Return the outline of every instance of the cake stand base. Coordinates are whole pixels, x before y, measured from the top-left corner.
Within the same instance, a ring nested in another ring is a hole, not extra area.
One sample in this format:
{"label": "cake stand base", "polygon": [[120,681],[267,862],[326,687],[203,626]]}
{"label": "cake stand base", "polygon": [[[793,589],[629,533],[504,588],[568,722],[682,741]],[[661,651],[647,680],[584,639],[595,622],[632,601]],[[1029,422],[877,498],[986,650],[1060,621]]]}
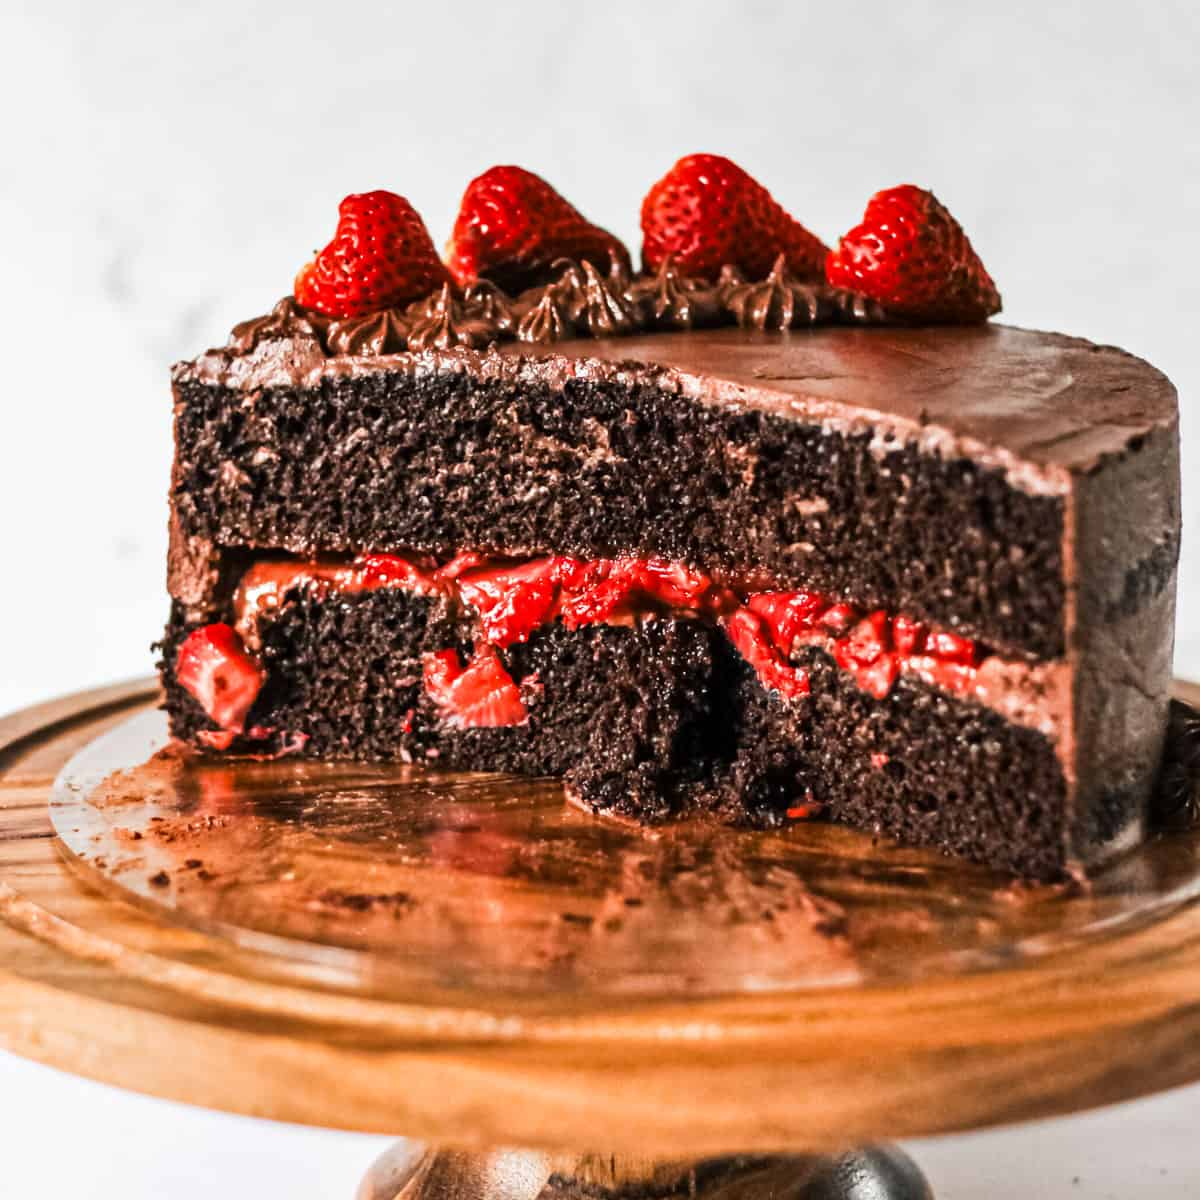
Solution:
{"label": "cake stand base", "polygon": [[[0,720],[0,1047],[109,1084],[192,1105],[310,1126],[414,1137],[381,1158],[359,1189],[360,1200],[924,1200],[933,1193],[908,1157],[884,1143],[1078,1112],[1200,1080],[1200,830],[1153,837],[1076,888],[1022,888],[969,865],[886,845],[829,824],[771,833],[687,828],[650,835],[565,810],[551,783],[408,772],[369,764],[196,760],[167,748],[154,685],[138,682],[63,698]],[[1200,704],[1200,687],[1180,684],[1179,695]],[[608,1147],[610,1154],[579,1155],[578,1145]],[[468,1136],[474,1150],[442,1149]]]}
{"label": "cake stand base", "polygon": [[834,1200],[932,1200],[932,1191],[912,1159],[897,1147],[888,1145],[836,1155],[755,1155],[722,1157],[683,1163],[591,1154],[571,1157],[522,1150],[466,1151],[429,1149],[416,1143],[400,1142],[378,1159],[359,1188],[357,1200],[596,1200],[619,1196],[626,1200]]}

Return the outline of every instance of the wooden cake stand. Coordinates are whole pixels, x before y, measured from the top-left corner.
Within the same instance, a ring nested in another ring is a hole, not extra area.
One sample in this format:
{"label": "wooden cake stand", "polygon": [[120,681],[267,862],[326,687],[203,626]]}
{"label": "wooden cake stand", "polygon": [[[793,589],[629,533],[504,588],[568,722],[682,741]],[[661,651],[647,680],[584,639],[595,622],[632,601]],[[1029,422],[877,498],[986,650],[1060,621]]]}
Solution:
{"label": "wooden cake stand", "polygon": [[138,682],[69,697],[0,720],[0,1041],[7,1049],[88,1077],[170,1099],[283,1121],[418,1138],[381,1159],[359,1190],[363,1200],[600,1196],[846,1197],[905,1200],[930,1194],[910,1160],[879,1142],[1083,1110],[1200,1078],[1200,834],[1158,836],[1081,887],[1022,888],[993,873],[816,823],[773,834],[688,827],[651,832],[612,824],[565,807],[557,784],[295,760],[203,764],[168,750],[152,683]]}

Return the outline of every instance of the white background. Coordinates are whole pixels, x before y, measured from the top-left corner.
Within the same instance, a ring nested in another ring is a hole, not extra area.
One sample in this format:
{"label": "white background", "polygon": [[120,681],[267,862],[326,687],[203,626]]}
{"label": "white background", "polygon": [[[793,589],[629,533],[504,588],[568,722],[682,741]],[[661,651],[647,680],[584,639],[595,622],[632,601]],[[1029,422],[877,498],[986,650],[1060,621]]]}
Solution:
{"label": "white background", "polygon": [[[729,153],[827,241],[854,224],[871,192],[905,180],[932,187],[963,222],[1005,296],[1005,320],[1119,344],[1154,361],[1175,379],[1183,399],[1188,530],[1200,504],[1200,427],[1192,414],[1200,386],[1200,28],[1194,4],[745,3],[321,4],[79,4],[1,2],[0,327],[5,338],[0,449],[0,710],[149,669],[149,645],[164,617],[165,498],[169,451],[168,363],[223,340],[229,326],[287,292],[294,272],[331,233],[340,195],[382,186],[409,196],[442,244],[466,180],[497,161],[541,171],[588,215],[636,244],[637,203],[649,184],[685,151]],[[255,1124],[136,1099],[0,1057],[0,1104],[7,1138],[0,1170],[2,1194],[86,1197],[255,1196],[264,1183],[292,1200],[341,1195],[381,1142]],[[945,1197],[1167,1197],[1200,1190],[1200,1162],[1192,1148],[1199,1092],[1189,1092],[1069,1122],[920,1148]],[[1179,669],[1200,676],[1200,554],[1188,538],[1181,578]]]}

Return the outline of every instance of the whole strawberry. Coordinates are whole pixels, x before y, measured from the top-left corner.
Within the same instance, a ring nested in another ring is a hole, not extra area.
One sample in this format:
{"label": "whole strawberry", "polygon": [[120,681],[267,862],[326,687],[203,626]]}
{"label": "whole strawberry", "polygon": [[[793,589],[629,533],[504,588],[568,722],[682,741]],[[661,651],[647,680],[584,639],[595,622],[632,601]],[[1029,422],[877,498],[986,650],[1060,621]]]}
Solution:
{"label": "whole strawberry", "polygon": [[932,193],[909,184],[879,192],[869,201],[861,223],[842,237],[838,248],[829,253],[826,264],[827,282],[877,300],[889,314],[913,320],[969,323],[983,321],[1002,308],[999,293],[960,225]]}
{"label": "whole strawberry", "polygon": [[629,253],[616,237],[586,220],[570,203],[540,177],[517,166],[495,166],[471,181],[464,194],[446,251],[450,269],[461,286],[483,277],[512,293],[544,280],[552,263],[561,257],[589,261],[603,271],[613,258],[628,269]]}
{"label": "whole strawberry", "polygon": [[683,274],[715,280],[725,265],[735,266],[752,279],[766,278],[779,254],[785,255],[787,268],[797,279],[821,279],[828,247],[785,211],[763,186],[725,156],[693,154],[680,159],[647,193],[641,207],[644,267],[653,271],[669,256]]}
{"label": "whole strawberry", "polygon": [[346,196],[339,205],[339,222],[333,239],[296,275],[294,297],[301,306],[334,317],[353,317],[404,304],[429,294],[450,279],[422,220],[406,199],[384,190]]}

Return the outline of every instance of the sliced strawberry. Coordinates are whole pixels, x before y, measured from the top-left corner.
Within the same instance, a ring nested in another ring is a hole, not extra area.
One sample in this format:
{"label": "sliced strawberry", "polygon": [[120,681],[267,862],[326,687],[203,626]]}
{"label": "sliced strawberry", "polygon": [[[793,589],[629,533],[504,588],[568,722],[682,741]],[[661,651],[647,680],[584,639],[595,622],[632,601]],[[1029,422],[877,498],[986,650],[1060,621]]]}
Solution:
{"label": "sliced strawberry", "polygon": [[899,676],[900,670],[898,658],[894,653],[885,652],[870,664],[858,667],[853,671],[859,687],[870,695],[879,700],[886,698]]}
{"label": "sliced strawberry", "polygon": [[866,666],[877,661],[890,649],[889,624],[886,612],[877,610],[858,622],[846,637],[840,640],[835,647],[835,655],[842,666],[848,663],[858,666]]}
{"label": "sliced strawberry", "polygon": [[590,222],[542,178],[517,166],[495,166],[471,181],[464,194],[447,249],[447,259],[454,276],[462,286],[477,279],[487,279],[512,293],[544,280],[554,261],[561,258],[589,261],[604,272],[612,259],[628,269],[630,261],[627,250],[616,237]]}
{"label": "sliced strawberry", "polygon": [[709,576],[686,565],[659,558],[650,558],[645,560],[625,559],[617,561],[615,575],[627,574],[637,587],[649,597],[669,608],[698,609],[702,608],[714,584]]}
{"label": "sliced strawberry", "polygon": [[586,625],[605,622],[616,623],[631,620],[635,610],[635,600],[639,593],[638,585],[627,576],[623,577],[603,577],[581,590],[564,591],[560,601],[560,608],[563,624],[568,629],[575,629]]}
{"label": "sliced strawberry", "polygon": [[358,316],[407,303],[428,295],[451,279],[419,215],[404,198],[385,190],[347,196],[339,204],[339,222],[333,239],[297,275],[294,288],[295,300],[302,306],[336,318]]}
{"label": "sliced strawberry", "polygon": [[567,557],[558,557],[556,561],[554,577],[564,590],[575,592],[586,589],[609,577],[612,564],[611,560],[583,560]]}
{"label": "sliced strawberry", "polygon": [[906,660],[904,669],[926,683],[945,691],[970,695],[975,686],[977,678],[977,669],[974,665],[943,660],[929,655],[916,655]]}
{"label": "sliced strawberry", "polygon": [[812,629],[815,618],[825,606],[825,599],[816,593],[803,591],[787,592],[765,592],[752,595],[747,602],[747,606],[764,620],[771,632],[775,642],[785,653],[789,653],[796,638]]}
{"label": "sliced strawberry", "polygon": [[823,810],[825,806],[814,798],[811,789],[806,789],[805,799],[793,805],[786,810],[787,819],[799,821],[809,820],[819,815]]}
{"label": "sliced strawberry", "polygon": [[693,154],[680,159],[648,192],[641,207],[644,267],[654,271],[669,257],[683,274],[715,280],[725,265],[737,267],[753,279],[765,279],[779,255],[784,255],[788,272],[800,279],[821,279],[828,248],[786,212],[758,182],[726,157],[709,154]]}
{"label": "sliced strawberry", "polygon": [[820,626],[834,636],[840,636],[848,631],[858,618],[858,611],[852,605],[844,603],[838,603],[830,606],[821,613],[818,619]]}
{"label": "sliced strawberry", "polygon": [[486,644],[477,648],[469,664],[464,669],[456,651],[451,649],[425,655],[423,662],[424,689],[447,723],[455,728],[478,728],[522,725],[528,718],[528,712],[520,691],[501,661],[495,649]]}
{"label": "sliced strawberry", "polygon": [[970,666],[977,665],[979,654],[977,645],[969,639],[944,631],[933,631],[928,634],[926,640],[926,650],[928,654],[942,660]]}
{"label": "sliced strawberry", "polygon": [[740,608],[724,619],[722,625],[737,650],[755,671],[764,688],[778,692],[785,699],[792,700],[809,693],[809,677],[804,669],[790,665],[774,644],[771,633],[762,617],[747,608]]}
{"label": "sliced strawberry", "polygon": [[256,661],[246,653],[241,638],[228,624],[216,623],[194,630],[181,644],[176,661],[176,681],[194,697],[212,721],[226,732],[241,733],[247,716],[265,682],[265,673]]}
{"label": "sliced strawberry", "polygon": [[440,583],[448,584],[455,582],[460,575],[476,567],[486,566],[490,561],[486,556],[474,551],[467,551],[458,554],[435,571],[434,578]]}
{"label": "sliced strawberry", "polygon": [[548,557],[517,564],[496,564],[465,570],[457,579],[458,590],[464,602],[478,612],[486,640],[499,647],[525,641],[535,629],[552,620],[558,591],[555,576],[558,560]]}
{"label": "sliced strawberry", "polygon": [[924,648],[927,635],[927,629],[923,624],[908,617],[901,615],[892,620],[892,637],[896,650],[903,655],[912,655],[921,652]]}
{"label": "sliced strawberry", "polygon": [[362,585],[366,588],[383,587],[393,587],[426,593],[438,590],[438,581],[432,564],[393,554],[367,554],[357,559],[355,565],[358,569]]}
{"label": "sliced strawberry", "polygon": [[1001,299],[992,280],[960,225],[932,193],[908,184],[877,193],[868,203],[862,222],[842,238],[837,249],[830,252],[826,262],[827,282],[872,298],[895,316],[921,321],[980,322],[1001,309]]}

